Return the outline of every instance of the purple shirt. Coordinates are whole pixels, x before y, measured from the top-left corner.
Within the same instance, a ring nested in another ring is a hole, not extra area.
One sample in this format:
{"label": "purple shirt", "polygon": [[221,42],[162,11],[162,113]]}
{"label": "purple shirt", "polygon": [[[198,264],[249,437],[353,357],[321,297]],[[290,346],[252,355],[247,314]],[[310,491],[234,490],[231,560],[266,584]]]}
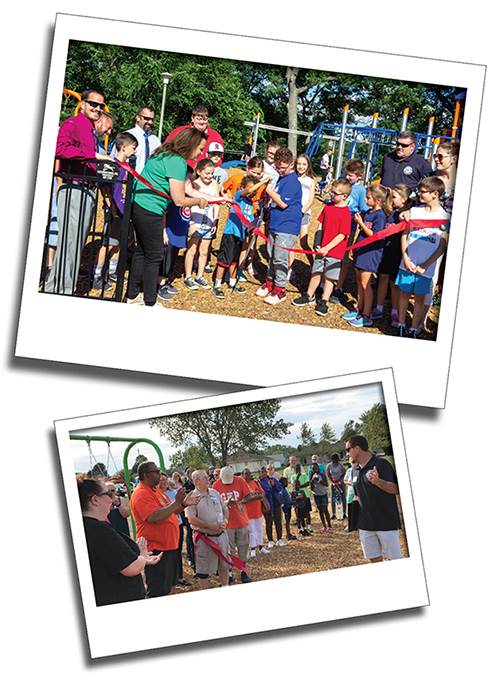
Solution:
{"label": "purple shirt", "polygon": [[97,146],[97,139],[93,123],[81,112],[76,116],[69,118],[63,122],[59,129],[56,146],[56,158],[61,159],[60,170],[65,173],[74,174],[95,173],[95,165],[92,163],[84,163],[70,160],[80,160],[88,158],[95,158]]}

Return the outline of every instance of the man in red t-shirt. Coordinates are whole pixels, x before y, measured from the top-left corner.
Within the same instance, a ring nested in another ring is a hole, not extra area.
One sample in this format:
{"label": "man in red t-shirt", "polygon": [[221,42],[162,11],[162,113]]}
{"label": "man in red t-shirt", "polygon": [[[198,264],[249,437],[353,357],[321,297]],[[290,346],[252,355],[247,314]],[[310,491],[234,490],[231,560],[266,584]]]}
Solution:
{"label": "man in red t-shirt", "polygon": [[[220,493],[229,511],[229,515],[227,529],[229,540],[233,554],[237,555],[245,563],[248,557],[249,537],[248,525],[249,521],[245,502],[246,504],[251,498],[247,482],[241,477],[235,477],[231,467],[226,466],[221,469],[220,477],[212,486],[213,489]],[[241,571],[241,582],[252,582],[247,573]]]}
{"label": "man in red t-shirt", "polygon": [[[334,180],[331,186],[331,204],[325,205],[318,218],[320,225],[315,237],[315,250],[321,254],[315,256],[311,271],[311,279],[306,293],[292,301],[292,305],[299,307],[316,304],[315,310],[317,315],[324,316],[328,313],[328,302],[333,291],[335,282],[339,279],[342,260],[345,254],[351,225],[351,214],[346,202],[351,192],[351,183],[346,179]],[[322,298],[315,303],[315,293],[322,279],[324,280]]]}
{"label": "man in red t-shirt", "polygon": [[[206,133],[208,137],[204,149],[200,155],[193,160],[187,160],[188,165],[192,170],[199,161],[207,157],[208,149],[211,143],[217,142],[224,148],[224,141],[219,133],[208,125],[209,116],[209,112],[206,106],[202,105],[197,105],[192,109],[191,124],[181,126],[176,128],[170,132],[165,141],[169,141],[180,132],[186,129],[193,127]],[[222,152],[221,164],[223,160],[223,154]]]}
{"label": "man in red t-shirt", "polygon": [[160,477],[160,470],[154,462],[147,461],[140,464],[138,468],[139,484],[133,492],[130,501],[130,506],[137,530],[137,537],[145,537],[148,544],[148,550],[152,550],[154,554],[162,553],[162,557],[157,565],[146,567],[145,572],[148,598],[168,595],[177,581],[177,553],[179,542],[179,524],[177,516],[186,507],[199,502],[199,497],[187,495],[184,488],[180,488],[177,492],[173,503],[158,488]]}

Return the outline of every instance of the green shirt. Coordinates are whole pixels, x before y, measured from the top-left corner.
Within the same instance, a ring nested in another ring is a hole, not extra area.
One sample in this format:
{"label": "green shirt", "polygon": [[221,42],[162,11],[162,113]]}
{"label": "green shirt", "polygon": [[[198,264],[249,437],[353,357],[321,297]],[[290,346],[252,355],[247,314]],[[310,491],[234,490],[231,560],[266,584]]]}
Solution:
{"label": "green shirt", "polygon": [[[309,482],[309,478],[308,474],[302,472],[299,477],[300,486],[303,486]],[[297,479],[297,475],[295,472],[291,477],[291,489],[295,491],[295,483]],[[311,490],[308,486],[303,488],[306,497],[311,498]]]}
{"label": "green shirt", "polygon": [[[141,175],[156,189],[170,194],[170,186],[169,179],[175,179],[181,181],[185,181],[187,174],[187,165],[186,161],[183,157],[176,155],[167,155],[162,153],[149,158],[145,165]],[[163,215],[171,201],[155,193],[148,187],[136,180],[135,187],[134,202],[146,210],[156,214]]]}

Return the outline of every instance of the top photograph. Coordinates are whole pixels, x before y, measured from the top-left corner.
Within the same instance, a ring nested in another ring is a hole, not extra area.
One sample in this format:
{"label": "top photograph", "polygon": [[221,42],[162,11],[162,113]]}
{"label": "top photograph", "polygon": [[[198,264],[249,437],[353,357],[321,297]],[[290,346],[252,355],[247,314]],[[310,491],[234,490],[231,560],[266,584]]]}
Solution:
{"label": "top photograph", "polygon": [[441,296],[446,285],[446,261],[460,151],[461,128],[467,93],[462,87],[431,84],[87,42],[71,41],[68,51],[39,284],[40,292],[135,304],[166,312],[170,309],[233,316],[435,341],[438,333]]}
{"label": "top photograph", "polygon": [[[399,403],[444,407],[445,403],[481,107],[485,68],[478,65],[248,36],[58,14],[54,34],[17,344],[16,356],[255,386],[267,386],[393,367]],[[241,358],[243,345],[251,351]]]}

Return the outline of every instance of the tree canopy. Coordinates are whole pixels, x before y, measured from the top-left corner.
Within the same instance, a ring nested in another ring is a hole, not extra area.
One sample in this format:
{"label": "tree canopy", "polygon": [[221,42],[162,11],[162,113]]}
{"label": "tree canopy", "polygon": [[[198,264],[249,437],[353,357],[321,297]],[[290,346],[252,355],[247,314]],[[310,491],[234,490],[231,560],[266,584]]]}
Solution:
{"label": "tree canopy", "polygon": [[184,447],[194,444],[201,449],[212,465],[226,465],[229,452],[242,451],[247,453],[259,455],[266,449],[268,441],[279,439],[287,435],[291,424],[277,417],[281,404],[279,399],[258,402],[253,402],[235,406],[213,409],[157,418],[150,421],[150,425],[157,428],[162,436],[166,437],[175,447]]}
{"label": "tree canopy", "polygon": [[363,413],[360,417],[361,432],[366,438],[371,450],[383,449],[387,453],[392,454],[392,448],[386,409],[384,403],[378,403]]}
{"label": "tree canopy", "polygon": [[[261,122],[286,128],[295,126],[311,133],[319,122],[341,122],[343,105],[349,102],[351,109],[350,122],[380,112],[379,127],[399,128],[402,108],[410,106],[410,128],[414,131],[426,132],[428,116],[436,115],[436,132],[451,127],[455,97],[461,90],[451,86],[399,81],[389,79],[232,60],[105,44],[70,41],[65,76],[65,87],[80,92],[89,87],[96,87],[103,90],[115,119],[115,132],[133,127],[136,110],[143,104],[156,110],[158,122],[163,88],[161,73],[167,71],[173,74],[167,90],[163,137],[175,126],[188,123],[192,106],[202,101],[210,109],[210,125],[222,133],[228,151],[242,151],[250,131],[244,124],[260,112]],[[71,115],[75,105],[74,99],[68,98],[62,102],[61,120]],[[276,135],[270,131],[258,135],[261,143]],[[305,150],[305,137],[298,137],[298,151]],[[277,134],[281,142],[287,143],[287,134]]]}

